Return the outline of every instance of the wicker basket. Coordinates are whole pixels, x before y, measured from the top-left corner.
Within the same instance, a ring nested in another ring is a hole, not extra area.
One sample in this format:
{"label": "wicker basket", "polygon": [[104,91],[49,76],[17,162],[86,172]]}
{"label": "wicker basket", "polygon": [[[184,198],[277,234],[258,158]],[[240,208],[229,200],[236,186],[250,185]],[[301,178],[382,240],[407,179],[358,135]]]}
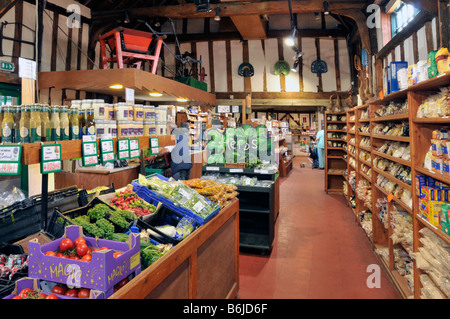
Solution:
{"label": "wicker basket", "polygon": [[227,168],[246,168],[246,164],[244,163],[225,163],[224,167],[225,166]]}

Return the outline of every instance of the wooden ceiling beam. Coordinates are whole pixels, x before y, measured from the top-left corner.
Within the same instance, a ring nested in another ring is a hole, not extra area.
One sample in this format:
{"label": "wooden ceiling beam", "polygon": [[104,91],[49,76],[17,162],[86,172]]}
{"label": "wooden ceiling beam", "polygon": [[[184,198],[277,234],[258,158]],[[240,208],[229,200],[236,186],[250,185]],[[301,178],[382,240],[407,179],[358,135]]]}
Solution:
{"label": "wooden ceiling beam", "polygon": [[[132,8],[124,10],[97,11],[92,13],[93,19],[99,19],[112,18],[126,11],[131,15],[135,17],[164,17],[176,19],[215,17],[215,8],[219,6],[221,10],[220,17],[227,17],[243,15],[251,16],[267,14],[267,15],[284,14],[289,14],[289,10],[288,1],[282,0],[280,1],[244,2],[232,3],[209,4],[212,10],[209,12],[196,13],[196,5],[191,3],[176,5],[172,5],[161,7]],[[292,13],[299,13],[324,12],[323,0],[305,0],[303,1],[296,1],[292,2]],[[363,10],[367,3],[362,1],[360,2],[338,2],[334,1],[329,3],[329,10],[332,12],[350,10]]]}
{"label": "wooden ceiling beam", "polygon": [[232,16],[231,19],[235,25],[244,40],[251,40],[266,39],[266,31],[264,26],[262,20],[259,15],[252,15],[250,16]]}

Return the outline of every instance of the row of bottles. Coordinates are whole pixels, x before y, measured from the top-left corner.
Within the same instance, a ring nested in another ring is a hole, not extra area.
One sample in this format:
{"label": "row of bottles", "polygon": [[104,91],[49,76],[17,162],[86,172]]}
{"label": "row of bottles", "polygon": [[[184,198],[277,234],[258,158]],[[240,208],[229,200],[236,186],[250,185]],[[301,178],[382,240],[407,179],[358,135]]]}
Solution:
{"label": "row of bottles", "polygon": [[0,133],[1,141],[5,143],[29,143],[51,141],[74,140],[82,139],[83,135],[95,135],[95,125],[93,108],[85,112],[78,112],[78,109],[70,109],[66,106],[51,106],[44,104],[35,104],[33,105],[11,106],[2,106],[0,112],[0,121],[2,129]]}

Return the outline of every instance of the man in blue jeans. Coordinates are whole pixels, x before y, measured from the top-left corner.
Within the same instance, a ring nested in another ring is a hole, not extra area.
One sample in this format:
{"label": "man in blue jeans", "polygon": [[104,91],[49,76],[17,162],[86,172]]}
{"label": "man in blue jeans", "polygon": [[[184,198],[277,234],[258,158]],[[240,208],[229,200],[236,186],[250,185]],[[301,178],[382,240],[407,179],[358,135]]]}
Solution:
{"label": "man in blue jeans", "polygon": [[176,135],[176,145],[171,153],[171,160],[170,164],[172,175],[175,180],[189,180],[190,174],[191,169],[193,166],[190,153],[189,138],[189,131],[185,128],[176,128],[172,131],[172,135]]}
{"label": "man in blue jeans", "polygon": [[324,147],[325,149],[324,142],[325,138],[324,137],[324,130],[322,129],[317,133],[316,138],[318,154],[319,162],[319,169],[324,169],[325,163],[325,152]]}

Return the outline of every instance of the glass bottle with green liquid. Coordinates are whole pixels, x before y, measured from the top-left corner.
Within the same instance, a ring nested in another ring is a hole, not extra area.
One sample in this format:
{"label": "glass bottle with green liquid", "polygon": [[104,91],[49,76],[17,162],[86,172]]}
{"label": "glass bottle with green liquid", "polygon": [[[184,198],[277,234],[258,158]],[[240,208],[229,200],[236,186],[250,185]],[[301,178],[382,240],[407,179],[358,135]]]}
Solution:
{"label": "glass bottle with green liquid", "polygon": [[43,106],[42,104],[41,121],[41,128],[42,140],[43,142],[50,141],[51,139],[50,115],[49,117],[50,108],[49,105],[45,104]]}
{"label": "glass bottle with green liquid", "polygon": [[51,131],[51,141],[60,141],[60,123],[59,110],[59,106],[52,106],[51,111],[50,125]]}
{"label": "glass bottle with green liquid", "polygon": [[30,143],[30,120],[31,106],[29,105],[24,105],[23,107],[22,105],[22,110],[19,124],[20,130],[20,143]]}
{"label": "glass bottle with green liquid", "polygon": [[95,135],[96,133],[95,128],[94,113],[94,109],[92,108],[88,108],[87,111],[86,121],[85,125],[83,129],[83,134],[86,135]]}
{"label": "glass bottle with green liquid", "polygon": [[86,122],[85,110],[84,108],[80,108],[79,115],[79,139],[82,140],[82,137],[84,133],[84,130]]}
{"label": "glass bottle with green liquid", "polygon": [[80,138],[80,134],[79,115],[78,108],[72,106],[71,109],[70,113],[69,128],[69,139],[72,140],[79,140]]}
{"label": "glass bottle with green liquid", "polygon": [[14,139],[14,115],[15,107],[13,106],[5,106],[3,107],[4,113],[2,123],[2,142],[5,143],[13,143]]}
{"label": "glass bottle with green liquid", "polygon": [[14,123],[13,132],[13,143],[20,143],[20,123],[22,108],[21,106],[15,106],[13,110]]}
{"label": "glass bottle with green liquid", "polygon": [[60,140],[69,140],[69,125],[68,108],[66,105],[62,105],[60,108]]}

